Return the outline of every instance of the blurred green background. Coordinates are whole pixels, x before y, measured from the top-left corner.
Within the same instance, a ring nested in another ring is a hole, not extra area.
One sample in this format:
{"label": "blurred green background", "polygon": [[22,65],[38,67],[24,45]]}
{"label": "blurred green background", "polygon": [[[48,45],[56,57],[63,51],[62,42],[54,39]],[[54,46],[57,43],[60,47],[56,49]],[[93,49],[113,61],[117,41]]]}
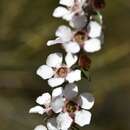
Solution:
{"label": "blurred green background", "polygon": [[[41,64],[45,63],[45,59],[47,55],[51,52],[58,51],[62,51],[60,47],[47,47],[46,44],[47,40],[54,38],[54,33],[57,27],[61,24],[66,24],[66,22],[58,19],[54,19],[51,15],[54,9],[58,4],[58,0],[0,0],[0,130],[31,130],[37,125],[43,122],[42,116],[37,115],[29,115],[28,112],[29,108],[35,105],[35,101],[36,97],[40,95],[44,92],[48,90],[47,83],[35,74],[36,70]],[[102,51],[89,55],[92,59],[92,63],[91,72],[92,82],[91,82],[90,88],[85,80],[81,90],[85,89],[91,91],[94,95],[96,99],[96,103],[92,110],[93,118],[90,126],[83,128],[85,130],[130,130],[130,0],[110,0],[105,2],[108,4],[103,12],[104,18],[104,22],[105,42],[103,45]]]}

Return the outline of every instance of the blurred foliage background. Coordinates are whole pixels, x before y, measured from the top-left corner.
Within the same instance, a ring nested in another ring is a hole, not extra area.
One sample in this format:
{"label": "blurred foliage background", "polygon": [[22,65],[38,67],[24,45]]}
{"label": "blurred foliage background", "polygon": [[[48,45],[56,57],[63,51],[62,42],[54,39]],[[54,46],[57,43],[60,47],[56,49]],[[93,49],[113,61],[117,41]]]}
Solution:
{"label": "blurred foliage background", "polygon": [[[62,51],[61,47],[47,47],[46,44],[47,40],[54,38],[54,33],[57,27],[61,24],[66,24],[66,22],[58,19],[54,19],[51,15],[54,9],[58,4],[58,0],[0,0],[0,130],[31,130],[37,125],[43,122],[42,116],[36,115],[29,115],[28,112],[29,108],[35,105],[35,101],[36,97],[40,95],[44,92],[48,90],[47,83],[35,74],[36,70],[41,64],[45,63],[46,56],[51,52],[58,51]],[[92,59],[92,63],[91,72],[92,82],[89,88],[87,81],[83,81],[82,90],[85,89],[90,91],[94,94],[96,101],[94,108],[92,110],[93,118],[90,126],[83,128],[85,130],[130,130],[130,0],[121,1],[123,0],[110,0],[105,2],[107,3],[105,10],[103,12],[104,18],[104,22],[105,42],[103,45],[102,51],[89,55]]]}

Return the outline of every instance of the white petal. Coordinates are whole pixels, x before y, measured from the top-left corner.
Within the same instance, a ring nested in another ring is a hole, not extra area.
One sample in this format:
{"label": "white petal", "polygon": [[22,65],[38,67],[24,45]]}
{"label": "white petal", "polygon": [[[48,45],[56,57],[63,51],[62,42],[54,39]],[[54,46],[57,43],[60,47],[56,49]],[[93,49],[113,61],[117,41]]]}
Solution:
{"label": "white petal", "polygon": [[60,2],[59,3],[66,6],[70,7],[74,5],[74,0],[60,0]]}
{"label": "white petal", "polygon": [[70,100],[75,97],[77,96],[78,92],[78,86],[75,84],[67,84],[65,87],[63,92],[66,99]]}
{"label": "white petal", "polygon": [[65,8],[61,6],[60,6],[56,8],[53,13],[53,16],[58,18],[62,17],[69,12],[68,11],[66,8]]}
{"label": "white petal", "polygon": [[51,102],[51,97],[49,93],[45,93],[43,94],[36,99],[36,102],[41,105],[45,105],[45,106],[50,104]]}
{"label": "white petal", "polygon": [[98,51],[101,49],[101,41],[98,39],[91,39],[89,40],[88,40],[85,42],[84,49],[86,52],[90,52],[91,53]]}
{"label": "white petal", "polygon": [[51,104],[52,110],[56,113],[58,113],[62,111],[64,104],[64,99],[62,97],[58,97],[54,99],[53,99]]}
{"label": "white petal", "polygon": [[63,93],[63,88],[61,87],[57,87],[59,88],[55,88],[52,92],[52,98],[54,98],[62,95]]}
{"label": "white petal", "polygon": [[57,118],[57,127],[62,130],[64,129],[68,129],[71,125],[73,121],[72,118],[67,114],[69,113],[60,113]]}
{"label": "white petal", "polygon": [[81,5],[85,5],[83,4],[87,1],[85,0],[78,0]]}
{"label": "white petal", "polygon": [[82,111],[77,111],[75,114],[75,123],[81,126],[82,127],[86,125],[89,125],[91,120],[91,113],[90,112],[85,110],[80,110]]}
{"label": "white petal", "polygon": [[70,41],[72,37],[72,32],[70,28],[64,25],[61,26],[57,29],[55,34],[56,36],[61,38],[62,40],[66,42],[66,41]]}
{"label": "white petal", "polygon": [[75,55],[70,54],[72,53],[67,53],[66,58],[65,56],[65,61],[68,67],[70,67],[76,63],[78,59],[79,58]]}
{"label": "white petal", "polygon": [[42,125],[39,125],[35,127],[34,130],[47,130],[47,128],[46,127]]}
{"label": "white petal", "polygon": [[90,36],[88,37],[94,38],[98,37],[102,34],[101,33],[102,28],[100,24],[94,21],[91,21],[88,26],[89,31],[88,35]]}
{"label": "white petal", "polygon": [[80,50],[80,46],[75,42],[71,42],[63,44],[62,44],[64,48],[66,51],[66,52],[71,53],[78,53]]}
{"label": "white petal", "polygon": [[58,86],[64,83],[65,79],[63,78],[52,78],[48,80],[48,82],[49,86],[54,87]]}
{"label": "white petal", "polygon": [[68,22],[72,20],[72,19],[75,14],[75,12],[67,11],[69,12],[65,14],[62,18],[67,21],[68,21]]}
{"label": "white petal", "polygon": [[65,43],[59,38],[54,39],[56,40],[50,40],[47,42],[47,46],[55,45],[56,44],[60,44]]}
{"label": "white petal", "polygon": [[37,113],[42,115],[43,113],[44,115],[45,109],[43,107],[39,106],[36,106],[32,108],[29,110],[29,113]]}
{"label": "white petal", "polygon": [[43,65],[38,68],[36,74],[37,72],[37,76],[38,75],[44,79],[48,79],[52,77],[54,74],[54,72],[52,68],[46,65]]}
{"label": "white petal", "polygon": [[74,70],[76,71],[72,71],[67,75],[66,79],[69,83],[73,83],[73,82],[81,80],[81,71],[79,70]]}
{"label": "white petal", "polygon": [[85,16],[83,15],[74,15],[71,20],[69,24],[70,24],[71,27],[78,29],[85,27],[85,26],[87,22],[87,20]]}
{"label": "white petal", "polygon": [[59,67],[62,63],[63,57],[61,53],[53,53],[51,54],[47,57],[46,64],[51,67]]}
{"label": "white petal", "polygon": [[81,107],[81,108],[86,109],[91,109],[93,107],[95,99],[94,98],[92,95],[93,94],[88,93],[84,93],[80,95],[80,99],[79,103]]}
{"label": "white petal", "polygon": [[47,122],[47,126],[48,130],[58,130],[57,127],[56,119],[54,118],[53,118],[49,119],[49,121]]}

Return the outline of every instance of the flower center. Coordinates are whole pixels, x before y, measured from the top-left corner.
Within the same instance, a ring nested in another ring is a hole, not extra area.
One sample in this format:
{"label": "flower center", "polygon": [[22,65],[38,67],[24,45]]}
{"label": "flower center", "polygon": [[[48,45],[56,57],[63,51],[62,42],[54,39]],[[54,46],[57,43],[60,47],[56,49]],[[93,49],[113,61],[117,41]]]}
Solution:
{"label": "flower center", "polygon": [[66,76],[68,72],[68,68],[66,67],[62,67],[58,69],[57,72],[58,76],[61,77],[66,77]]}
{"label": "flower center", "polygon": [[66,105],[66,109],[68,113],[72,113],[76,111],[77,109],[77,104],[72,101],[69,101]]}
{"label": "flower center", "polygon": [[85,32],[79,31],[74,35],[74,40],[81,45],[83,44],[86,39],[86,37]]}

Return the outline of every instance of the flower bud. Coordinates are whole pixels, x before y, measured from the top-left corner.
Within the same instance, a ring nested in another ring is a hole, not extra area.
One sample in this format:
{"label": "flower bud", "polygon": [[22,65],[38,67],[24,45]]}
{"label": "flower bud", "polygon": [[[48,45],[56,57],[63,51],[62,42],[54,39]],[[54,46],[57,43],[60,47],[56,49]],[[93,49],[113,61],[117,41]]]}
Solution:
{"label": "flower bud", "polygon": [[91,64],[91,60],[87,55],[83,54],[81,55],[80,55],[78,63],[80,67],[85,69],[89,69]]}
{"label": "flower bud", "polygon": [[93,6],[94,8],[99,10],[104,8],[105,6],[105,0],[93,0]]}

